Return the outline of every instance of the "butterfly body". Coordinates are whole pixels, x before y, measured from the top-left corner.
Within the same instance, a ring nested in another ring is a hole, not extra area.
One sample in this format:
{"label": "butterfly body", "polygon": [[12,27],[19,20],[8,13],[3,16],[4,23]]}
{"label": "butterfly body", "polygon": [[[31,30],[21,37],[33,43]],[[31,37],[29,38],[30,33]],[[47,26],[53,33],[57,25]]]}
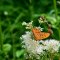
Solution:
{"label": "butterfly body", "polygon": [[32,30],[35,40],[41,40],[46,38],[50,36],[50,33],[42,32],[37,28],[33,28]]}

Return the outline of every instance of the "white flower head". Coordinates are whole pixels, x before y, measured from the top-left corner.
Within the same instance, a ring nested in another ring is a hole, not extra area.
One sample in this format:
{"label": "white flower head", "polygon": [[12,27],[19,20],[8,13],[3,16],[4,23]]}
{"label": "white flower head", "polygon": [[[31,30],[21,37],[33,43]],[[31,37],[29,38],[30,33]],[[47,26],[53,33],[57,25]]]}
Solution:
{"label": "white flower head", "polygon": [[33,21],[32,21],[28,23],[27,22],[26,29],[32,29],[33,27],[33,23],[32,25]]}
{"label": "white flower head", "polygon": [[51,53],[58,52],[60,45],[59,41],[53,40],[55,39],[49,39],[51,40],[47,40],[43,43],[46,45],[45,48],[47,50],[51,52]]}
{"label": "white flower head", "polygon": [[44,22],[40,19],[38,19],[39,23],[43,23]]}
{"label": "white flower head", "polygon": [[37,47],[36,50],[37,54],[42,54],[44,49],[44,46],[41,45]]}
{"label": "white flower head", "polygon": [[[57,53],[59,49],[60,45],[60,42],[54,39],[43,40],[37,41],[33,38],[32,33],[32,32],[27,31],[26,34],[22,35],[23,42],[24,44],[24,48],[25,48],[28,53],[29,51],[30,56],[31,55],[39,56],[45,54],[45,52],[48,51],[50,53]],[[45,51],[43,50],[47,50]]]}
{"label": "white flower head", "polygon": [[30,29],[33,28],[33,24],[32,26],[33,21],[32,21],[28,23],[24,22],[21,24],[26,26],[26,29]]}
{"label": "white flower head", "polygon": [[22,25],[27,25],[27,23],[25,22],[23,22]]}
{"label": "white flower head", "polygon": [[60,6],[60,1],[58,1],[57,2]]}
{"label": "white flower head", "polygon": [[39,28],[42,32],[44,28],[42,28],[39,26],[40,27],[36,27]]}
{"label": "white flower head", "polygon": [[6,11],[4,11],[4,15],[8,15],[8,12]]}

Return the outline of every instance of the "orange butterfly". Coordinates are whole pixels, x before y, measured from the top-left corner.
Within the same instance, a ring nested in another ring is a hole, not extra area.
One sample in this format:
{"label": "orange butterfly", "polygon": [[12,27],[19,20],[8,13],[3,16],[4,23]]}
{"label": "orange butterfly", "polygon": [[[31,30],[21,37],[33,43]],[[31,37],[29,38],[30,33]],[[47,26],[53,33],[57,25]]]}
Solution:
{"label": "orange butterfly", "polygon": [[35,40],[39,40],[44,39],[50,36],[50,33],[42,32],[37,28],[33,28],[32,30]]}

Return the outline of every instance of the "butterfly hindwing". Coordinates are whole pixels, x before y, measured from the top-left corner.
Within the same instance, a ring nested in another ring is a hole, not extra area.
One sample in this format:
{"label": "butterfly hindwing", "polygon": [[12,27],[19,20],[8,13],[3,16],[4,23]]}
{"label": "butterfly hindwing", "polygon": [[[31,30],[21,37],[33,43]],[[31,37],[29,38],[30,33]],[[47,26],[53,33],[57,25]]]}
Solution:
{"label": "butterfly hindwing", "polygon": [[37,28],[33,28],[32,30],[35,40],[39,40],[44,39],[50,36],[50,33],[42,32],[38,29]]}
{"label": "butterfly hindwing", "polygon": [[38,39],[42,40],[40,39],[44,39],[50,36],[50,33],[42,32],[37,36],[41,37]]}

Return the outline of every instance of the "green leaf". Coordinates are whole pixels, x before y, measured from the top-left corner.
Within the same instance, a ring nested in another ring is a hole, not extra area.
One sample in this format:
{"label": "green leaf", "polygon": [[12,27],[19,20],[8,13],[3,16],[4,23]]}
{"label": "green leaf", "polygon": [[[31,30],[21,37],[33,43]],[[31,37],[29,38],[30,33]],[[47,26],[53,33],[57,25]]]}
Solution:
{"label": "green leaf", "polygon": [[3,47],[3,51],[4,53],[8,53],[11,49],[11,45],[9,44],[4,44]]}
{"label": "green leaf", "polygon": [[16,53],[16,57],[19,58],[20,56],[24,54],[24,50],[17,50]]}

